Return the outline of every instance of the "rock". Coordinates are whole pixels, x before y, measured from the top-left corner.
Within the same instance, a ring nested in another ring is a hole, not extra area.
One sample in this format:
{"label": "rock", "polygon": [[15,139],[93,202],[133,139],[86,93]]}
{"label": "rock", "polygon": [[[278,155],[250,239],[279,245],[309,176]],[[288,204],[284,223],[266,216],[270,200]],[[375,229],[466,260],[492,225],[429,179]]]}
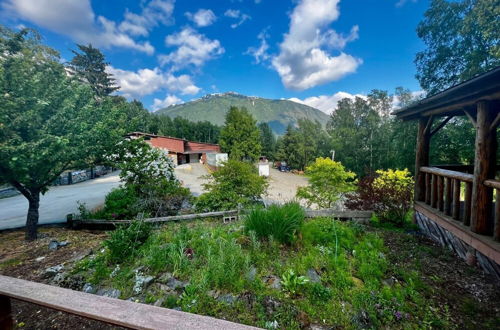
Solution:
{"label": "rock", "polygon": [[145,289],[154,279],[154,277],[150,276],[145,276],[140,273],[136,273],[135,281],[133,291],[137,294],[141,293],[143,289]]}
{"label": "rock", "polygon": [[168,272],[166,272],[159,276],[159,279],[158,277],[157,282],[165,284],[173,277],[172,273]]}
{"label": "rock", "polygon": [[278,324],[277,320],[273,320],[275,321],[270,322],[272,321],[266,321],[265,326],[266,329],[278,329],[279,327],[279,322]]}
{"label": "rock", "polygon": [[167,286],[174,290],[178,289],[182,289],[186,287],[189,283],[181,281],[180,281],[172,277],[172,278],[169,279],[166,284]]}
{"label": "rock", "polygon": [[175,307],[171,309],[178,311],[182,311],[182,308],[180,307]]}
{"label": "rock", "polygon": [[65,280],[68,275],[68,274],[64,272],[62,273],[57,273],[54,277],[51,282],[52,285],[55,285],[60,286]]}
{"label": "rock", "polygon": [[58,273],[64,269],[64,267],[62,264],[46,268],[43,275],[44,278],[49,278],[53,277]]}
{"label": "rock", "polygon": [[77,291],[81,291],[85,283],[85,279],[84,279],[83,275],[67,275],[69,276],[65,276],[65,278],[59,285],[59,286],[73,290]]}
{"label": "rock", "polygon": [[355,286],[358,287],[358,288],[363,286],[364,284],[362,280],[353,276],[351,277],[353,278],[351,278]]}
{"label": "rock", "polygon": [[97,288],[93,285],[90,283],[85,283],[82,290],[83,292],[88,293],[95,294],[97,292]]}
{"label": "rock", "polygon": [[395,281],[395,280],[392,276],[391,278],[385,279],[381,282],[385,285],[387,286],[391,286],[390,287],[394,285]]}
{"label": "rock", "polygon": [[101,289],[97,291],[97,295],[113,298],[119,298],[121,291],[117,289]]}
{"label": "rock", "polygon": [[248,281],[254,281],[255,278],[257,274],[257,270],[256,268],[252,266],[248,271],[246,274],[246,277]]}
{"label": "rock", "polygon": [[36,258],[35,261],[38,262],[39,262],[45,259],[47,257],[44,256],[43,256]]}
{"label": "rock", "polygon": [[281,303],[275,298],[271,296],[267,296],[262,300],[262,304],[266,311],[266,314],[269,315],[273,315],[277,309],[281,306]]}
{"label": "rock", "polygon": [[220,293],[218,290],[209,290],[207,293],[207,295],[215,299],[217,299],[219,297]]}
{"label": "rock", "polygon": [[264,277],[264,281],[268,287],[272,288],[273,289],[281,290],[281,281],[278,277],[273,275],[269,275],[269,276]]}
{"label": "rock", "polygon": [[161,307],[163,304],[165,300],[165,298],[161,297],[163,298],[159,298],[153,305],[159,307]]}
{"label": "rock", "polygon": [[71,243],[67,241],[61,241],[60,243],[59,241],[58,247],[63,247],[68,245],[69,244]]}
{"label": "rock", "polygon": [[56,240],[51,240],[48,246],[48,249],[51,250],[57,250],[59,246],[59,242]]}
{"label": "rock", "polygon": [[219,301],[228,304],[232,304],[237,301],[238,297],[230,294],[225,294],[220,296],[216,299]]}
{"label": "rock", "polygon": [[316,283],[321,283],[321,278],[319,274],[318,274],[316,270],[311,268],[307,272],[307,276],[310,280],[311,282]]}

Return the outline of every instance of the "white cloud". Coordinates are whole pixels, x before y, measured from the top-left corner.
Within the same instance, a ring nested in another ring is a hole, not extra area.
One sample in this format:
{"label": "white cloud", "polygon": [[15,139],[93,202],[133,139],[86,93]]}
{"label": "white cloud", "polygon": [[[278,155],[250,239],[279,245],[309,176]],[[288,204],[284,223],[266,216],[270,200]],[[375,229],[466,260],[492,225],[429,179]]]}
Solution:
{"label": "white cloud", "polygon": [[253,47],[249,47],[245,54],[248,54],[253,56],[257,64],[267,60],[271,57],[270,56],[267,51],[268,51],[269,47],[267,40],[269,38],[269,34],[267,32],[267,28],[263,30],[262,30],[257,37],[260,41],[260,46],[257,48]]}
{"label": "white cloud", "polygon": [[330,114],[334,111],[337,106],[338,101],[342,99],[347,98],[353,99],[356,97],[366,98],[366,96],[361,94],[352,94],[345,92],[340,91],[336,93],[331,95],[324,95],[309,97],[302,100],[297,98],[291,98],[288,100],[295,102],[307,105],[320,110],[326,114]]}
{"label": "white cloud", "polygon": [[217,18],[216,17],[212,10],[208,9],[199,9],[195,14],[188,12],[185,15],[199,27],[203,27],[208,26],[214,23]]}
{"label": "white cloud", "polygon": [[409,2],[415,3],[419,0],[400,0],[394,5],[399,8],[404,6],[405,4]]}
{"label": "white cloud", "polygon": [[148,36],[151,29],[159,25],[160,23],[166,25],[173,24],[173,19],[172,15],[174,7],[174,0],[152,0],[143,7],[141,15],[130,12],[127,10],[125,14],[125,19],[119,26],[120,31],[128,33],[137,36]]}
{"label": "white cloud", "polygon": [[196,67],[202,66],[205,62],[218,56],[224,53],[224,49],[218,40],[212,40],[199,33],[190,27],[186,27],[181,31],[175,34],[169,35],[166,37],[165,42],[167,46],[177,46],[177,49],[169,54],[165,55],[160,55],[159,58],[161,65],[165,65],[171,63],[173,64],[172,70],[177,70],[192,65]]}
{"label": "white cloud", "polygon": [[[301,0],[292,12],[289,30],[280,46],[280,53],[272,58],[272,65],[280,76],[285,87],[295,90],[304,90],[339,79],[350,73],[353,73],[363,61],[341,51],[348,42],[358,38],[358,27],[354,26],[351,30],[349,35],[345,37],[333,30],[327,28],[333,21],[337,20],[340,14],[337,6],[340,0]],[[335,57],[321,47],[337,50],[339,54]]]}
{"label": "white cloud", "polygon": [[148,69],[140,69],[137,71],[129,71],[115,68],[111,66],[107,66],[106,71],[111,74],[117,80],[117,84],[121,87],[119,91],[125,96],[129,98],[136,98],[151,94],[160,90],[165,89],[174,92],[179,92],[184,95],[187,94],[197,94],[200,90],[200,88],[193,84],[190,76],[186,75],[174,76],[173,74],[166,72],[162,72],[160,68]]}
{"label": "white cloud", "polygon": [[52,31],[69,37],[76,42],[85,44],[91,43],[95,46],[104,48],[119,47],[133,49],[150,54],[154,54],[154,47],[147,41],[136,41],[131,36],[145,36],[149,35],[149,30],[161,23],[170,24],[174,0],[153,0],[147,3],[143,9],[141,15],[136,14],[126,11],[125,20],[119,24],[102,16],[96,16],[91,6],[90,0],[7,0],[2,6],[3,10],[7,12],[10,17],[25,20]]}
{"label": "white cloud", "polygon": [[232,27],[231,28],[235,29],[246,21],[252,18],[248,15],[243,13],[239,10],[232,9],[228,9],[224,14],[224,16],[238,20],[237,22],[230,25]]}
{"label": "white cloud", "polygon": [[156,111],[160,109],[165,108],[171,105],[174,105],[183,103],[183,101],[175,95],[167,94],[165,98],[165,99],[162,100],[157,98],[154,98],[152,107],[153,111]]}

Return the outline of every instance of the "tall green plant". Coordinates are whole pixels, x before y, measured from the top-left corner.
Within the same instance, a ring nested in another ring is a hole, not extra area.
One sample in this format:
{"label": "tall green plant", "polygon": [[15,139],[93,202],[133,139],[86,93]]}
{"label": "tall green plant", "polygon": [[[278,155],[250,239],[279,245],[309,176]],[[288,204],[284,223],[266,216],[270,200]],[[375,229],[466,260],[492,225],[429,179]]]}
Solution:
{"label": "tall green plant", "polygon": [[302,227],[305,217],[305,213],[301,206],[295,202],[290,202],[283,205],[272,205],[266,209],[254,209],[245,217],[245,228],[247,232],[254,232],[257,237],[261,239],[268,239],[271,237],[284,244],[291,244],[296,238]]}

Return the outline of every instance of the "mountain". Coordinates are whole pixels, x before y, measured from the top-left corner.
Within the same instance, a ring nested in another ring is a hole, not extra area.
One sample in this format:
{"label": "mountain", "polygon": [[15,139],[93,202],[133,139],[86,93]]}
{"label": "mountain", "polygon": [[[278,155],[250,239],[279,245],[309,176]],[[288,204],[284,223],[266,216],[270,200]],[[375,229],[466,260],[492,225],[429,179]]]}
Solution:
{"label": "mountain", "polygon": [[243,95],[232,92],[218,94],[209,94],[201,98],[185,103],[171,106],[159,110],[155,112],[156,114],[167,115],[173,118],[179,116],[192,121],[208,121],[214,124],[222,126],[224,123],[226,114],[231,106],[244,107],[251,113],[258,123],[263,122],[267,122],[276,134],[282,135],[289,124],[296,125],[299,119],[305,118],[311,120],[315,120],[325,126],[330,117],[317,109],[302,104],[287,100],[275,100]]}

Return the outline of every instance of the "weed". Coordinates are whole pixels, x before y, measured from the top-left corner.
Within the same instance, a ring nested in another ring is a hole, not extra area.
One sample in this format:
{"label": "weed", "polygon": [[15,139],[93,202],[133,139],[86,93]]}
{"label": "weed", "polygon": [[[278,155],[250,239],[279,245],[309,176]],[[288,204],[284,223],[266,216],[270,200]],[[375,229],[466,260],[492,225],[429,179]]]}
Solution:
{"label": "weed", "polygon": [[147,239],[150,235],[152,230],[152,225],[141,221],[133,221],[130,225],[121,227],[112,232],[109,239],[104,242],[104,244],[109,250],[109,257],[110,261],[119,263],[124,261],[126,259],[134,256],[139,248]]}
{"label": "weed", "polygon": [[295,273],[292,269],[290,269],[282,275],[282,283],[283,289],[292,295],[296,295],[303,286],[309,282],[309,279],[304,276],[300,276]]}

